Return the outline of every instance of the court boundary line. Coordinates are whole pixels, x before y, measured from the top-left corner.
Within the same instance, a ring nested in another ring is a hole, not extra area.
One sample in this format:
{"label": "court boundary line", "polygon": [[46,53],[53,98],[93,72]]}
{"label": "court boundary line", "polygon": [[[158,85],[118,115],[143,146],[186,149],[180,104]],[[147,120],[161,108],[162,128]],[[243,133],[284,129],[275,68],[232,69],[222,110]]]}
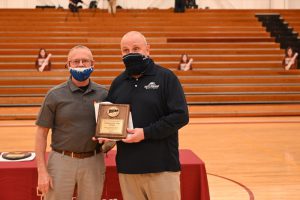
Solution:
{"label": "court boundary line", "polygon": [[247,192],[249,196],[249,200],[254,200],[255,198],[254,194],[248,187],[243,184],[239,182],[226,177],[215,174],[209,173],[206,174],[209,175],[221,178],[227,180],[236,184],[240,186]]}

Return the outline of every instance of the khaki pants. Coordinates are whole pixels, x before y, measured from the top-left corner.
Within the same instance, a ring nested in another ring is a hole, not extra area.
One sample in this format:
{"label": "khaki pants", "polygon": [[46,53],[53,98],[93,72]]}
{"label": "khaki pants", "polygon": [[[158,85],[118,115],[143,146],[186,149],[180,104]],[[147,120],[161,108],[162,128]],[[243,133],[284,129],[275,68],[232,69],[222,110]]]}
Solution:
{"label": "khaki pants", "polygon": [[180,172],[162,172],[160,173],[136,174],[125,174],[119,173],[119,178],[122,194],[124,200],[181,200],[180,185]]}
{"label": "khaki pants", "polygon": [[54,189],[50,189],[50,191],[46,194],[45,199],[48,200],[71,200],[73,196],[75,184],[77,183],[77,200],[97,200],[101,199],[104,181],[105,175],[105,170],[104,157],[102,153],[97,154],[94,156],[82,159],[74,158],[52,151],[49,156],[48,163],[48,171],[51,177],[52,177]]}
{"label": "khaki pants", "polygon": [[116,14],[116,0],[109,0],[108,3],[109,3],[108,6],[108,12],[111,14]]}

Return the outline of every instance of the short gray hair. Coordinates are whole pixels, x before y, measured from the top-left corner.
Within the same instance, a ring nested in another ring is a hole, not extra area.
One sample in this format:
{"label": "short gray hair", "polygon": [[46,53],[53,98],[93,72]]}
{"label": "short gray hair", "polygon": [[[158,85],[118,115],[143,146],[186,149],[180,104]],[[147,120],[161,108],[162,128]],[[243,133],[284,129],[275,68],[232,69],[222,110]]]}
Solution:
{"label": "short gray hair", "polygon": [[70,56],[70,55],[74,50],[79,49],[84,49],[88,50],[91,54],[91,55],[93,59],[93,55],[90,49],[87,47],[83,45],[77,45],[72,48],[70,50],[68,54],[68,61]]}

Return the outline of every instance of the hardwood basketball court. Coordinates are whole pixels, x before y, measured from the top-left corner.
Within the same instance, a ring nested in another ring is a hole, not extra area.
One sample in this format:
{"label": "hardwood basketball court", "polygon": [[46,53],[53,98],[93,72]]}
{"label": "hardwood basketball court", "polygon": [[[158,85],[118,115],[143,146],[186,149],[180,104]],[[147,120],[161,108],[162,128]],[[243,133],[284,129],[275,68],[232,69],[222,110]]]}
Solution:
{"label": "hardwood basketball court", "polygon": [[[277,117],[241,118],[192,118],[187,126],[180,130],[180,148],[191,149],[205,162],[208,175],[210,194],[212,200],[245,200],[252,199],[275,200],[295,200],[299,199],[300,184],[300,150],[299,146],[300,136],[300,117]],[[0,145],[2,151],[26,150],[31,151],[34,149],[34,142],[35,128],[33,120],[16,120],[12,121],[0,121]]]}

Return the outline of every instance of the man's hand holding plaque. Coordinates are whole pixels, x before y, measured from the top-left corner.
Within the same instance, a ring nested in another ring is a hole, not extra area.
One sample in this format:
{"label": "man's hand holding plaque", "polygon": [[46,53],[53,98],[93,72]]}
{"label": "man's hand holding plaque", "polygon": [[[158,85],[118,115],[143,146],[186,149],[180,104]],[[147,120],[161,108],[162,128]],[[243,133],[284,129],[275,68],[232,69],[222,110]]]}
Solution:
{"label": "man's hand holding plaque", "polygon": [[98,111],[98,113],[96,131],[95,137],[100,138],[105,138],[111,140],[118,140],[125,139],[127,136],[127,129],[128,125],[130,113],[130,109],[128,104],[104,104],[100,103]]}

